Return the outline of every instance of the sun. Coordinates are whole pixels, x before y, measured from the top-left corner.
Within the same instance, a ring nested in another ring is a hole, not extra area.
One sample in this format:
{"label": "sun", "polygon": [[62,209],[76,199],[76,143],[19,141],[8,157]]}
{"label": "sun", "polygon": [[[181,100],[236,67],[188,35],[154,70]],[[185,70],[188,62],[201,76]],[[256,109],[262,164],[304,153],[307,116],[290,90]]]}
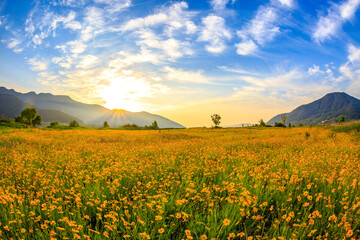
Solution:
{"label": "sun", "polygon": [[107,102],[103,105],[110,109],[122,109],[134,112],[140,111],[144,110],[144,98],[148,97],[150,90],[148,85],[144,82],[135,78],[130,77],[126,78],[118,78],[110,80],[110,85],[106,86],[99,91],[102,99]]}

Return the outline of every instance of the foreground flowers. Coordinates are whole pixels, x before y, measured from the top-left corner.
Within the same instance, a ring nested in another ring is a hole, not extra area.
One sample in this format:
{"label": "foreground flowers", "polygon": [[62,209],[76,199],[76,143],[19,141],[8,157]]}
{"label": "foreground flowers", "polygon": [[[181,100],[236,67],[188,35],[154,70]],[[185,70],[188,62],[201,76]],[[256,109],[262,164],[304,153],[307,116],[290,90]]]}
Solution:
{"label": "foreground flowers", "polygon": [[[334,133],[322,128],[293,128],[289,129],[191,130],[142,131],[82,130],[60,131],[22,130],[4,130],[0,137],[0,239],[108,239],[120,238],[131,239],[282,239],[325,238],[329,239],[360,238],[360,169],[359,158],[360,150],[358,137],[352,134]],[[305,137],[305,132],[309,132],[311,137]]]}

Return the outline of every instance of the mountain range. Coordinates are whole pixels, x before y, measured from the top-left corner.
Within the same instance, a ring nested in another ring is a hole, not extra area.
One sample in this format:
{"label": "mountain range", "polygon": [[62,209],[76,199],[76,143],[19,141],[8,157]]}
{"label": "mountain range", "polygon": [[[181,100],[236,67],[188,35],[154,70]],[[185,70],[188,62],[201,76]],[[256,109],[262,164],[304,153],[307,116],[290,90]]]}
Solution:
{"label": "mountain range", "polygon": [[276,116],[269,120],[266,124],[273,125],[277,122],[281,122],[281,116],[284,115],[287,117],[286,124],[290,123],[294,125],[302,124],[307,125],[317,125],[321,123],[326,120],[329,123],[338,121],[340,116],[343,115],[347,121],[352,120],[356,120],[360,119],[360,100],[345,93],[341,92],[333,92],[335,93],[330,93],[319,99],[308,104],[302,105],[298,107],[292,111],[288,113],[283,113]]}
{"label": "mountain range", "polygon": [[42,93],[36,94],[35,92],[21,93],[12,89],[8,89],[4,87],[0,87],[0,114],[12,118],[20,114],[25,107],[35,107],[42,117],[43,122],[49,122],[56,121],[62,123],[68,123],[72,120],[77,120],[80,124],[84,124],[88,126],[102,126],[103,122],[106,121],[113,127],[121,126],[128,123],[140,126],[150,125],[155,121],[157,121],[159,127],[162,128],[186,128],[185,127],[164,117],[146,112],[132,112],[124,110],[111,110],[97,104],[87,104],[76,101],[65,95],[55,95],[48,93]]}

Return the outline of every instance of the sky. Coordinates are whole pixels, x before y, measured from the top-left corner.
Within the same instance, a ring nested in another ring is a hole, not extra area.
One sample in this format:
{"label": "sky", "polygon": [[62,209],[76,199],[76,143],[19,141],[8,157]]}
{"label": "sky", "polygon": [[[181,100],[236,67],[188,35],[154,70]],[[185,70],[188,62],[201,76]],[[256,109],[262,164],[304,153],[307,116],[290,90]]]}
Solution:
{"label": "sky", "polygon": [[297,106],[311,102],[330,92],[345,92],[355,97],[360,97],[360,0],[329,1],[323,0],[210,0],[199,1],[129,0],[0,0],[0,85],[22,92],[45,92],[61,95],[68,95],[77,101],[100,104],[110,109],[123,109],[131,111],[145,111],[166,117],[188,127],[211,126],[211,115],[216,113],[222,117],[220,125],[224,126],[243,123],[257,123],[261,119],[268,120],[275,115],[293,110]]}

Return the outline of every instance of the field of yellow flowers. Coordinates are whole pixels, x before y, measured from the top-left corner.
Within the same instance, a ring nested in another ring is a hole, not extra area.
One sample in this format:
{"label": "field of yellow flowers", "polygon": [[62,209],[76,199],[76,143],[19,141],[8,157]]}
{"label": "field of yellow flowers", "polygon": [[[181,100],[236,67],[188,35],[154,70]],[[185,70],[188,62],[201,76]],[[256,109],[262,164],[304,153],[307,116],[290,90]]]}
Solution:
{"label": "field of yellow flowers", "polygon": [[360,239],[360,139],[356,134],[336,133],[322,127],[284,128],[200,129],[147,131],[93,130],[70,130],[66,131],[30,129],[15,130],[7,129],[0,130],[0,239],[245,239]]}

